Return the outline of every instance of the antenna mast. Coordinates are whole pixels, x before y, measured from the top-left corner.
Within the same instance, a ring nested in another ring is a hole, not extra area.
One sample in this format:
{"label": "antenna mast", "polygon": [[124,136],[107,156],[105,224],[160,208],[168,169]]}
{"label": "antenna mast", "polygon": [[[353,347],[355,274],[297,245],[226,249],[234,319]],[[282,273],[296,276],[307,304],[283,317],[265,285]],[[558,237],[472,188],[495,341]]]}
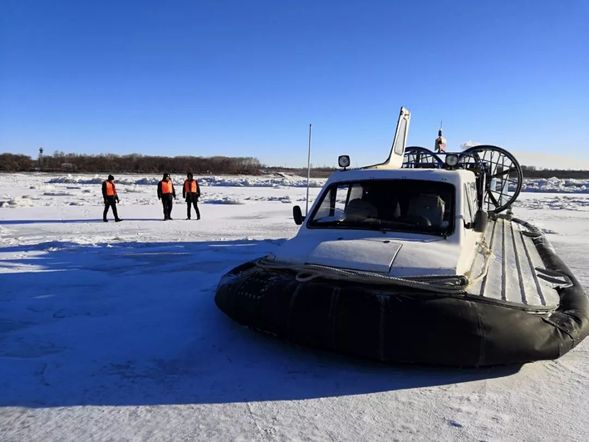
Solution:
{"label": "antenna mast", "polygon": [[39,149],[38,162],[38,166],[39,170],[42,170],[43,166],[43,151],[44,153],[43,147],[40,147]]}
{"label": "antenna mast", "polygon": [[308,141],[308,163],[307,180],[306,201],[306,206],[305,215],[306,217],[308,213],[309,199],[309,190],[310,178],[311,164],[310,160],[311,156],[311,150],[312,128],[312,124],[309,124]]}

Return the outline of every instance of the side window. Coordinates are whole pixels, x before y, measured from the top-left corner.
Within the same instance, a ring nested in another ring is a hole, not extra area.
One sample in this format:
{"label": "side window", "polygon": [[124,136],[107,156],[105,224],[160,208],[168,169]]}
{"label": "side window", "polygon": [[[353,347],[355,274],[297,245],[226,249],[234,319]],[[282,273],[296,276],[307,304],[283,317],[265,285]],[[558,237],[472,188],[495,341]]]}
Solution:
{"label": "side window", "polygon": [[474,219],[475,208],[473,207],[470,188],[469,184],[464,184],[464,191],[463,196],[465,203],[466,209],[464,214],[466,223],[472,223]]}
{"label": "side window", "polygon": [[476,184],[474,183],[470,183],[469,185],[470,195],[470,200],[472,205],[473,217],[474,219],[474,215],[478,209],[478,204],[477,191]]}
{"label": "side window", "polygon": [[343,219],[344,209],[347,201],[350,188],[349,184],[343,184],[345,185],[332,186],[323,200],[314,218],[316,222],[320,223],[325,222],[339,221],[339,220]]}
{"label": "side window", "polygon": [[464,186],[466,204],[468,208],[468,214],[465,214],[466,222],[473,222],[475,217],[476,212],[478,209],[477,192],[475,183],[469,183]]}
{"label": "side window", "polygon": [[350,201],[356,199],[361,199],[363,196],[363,186],[359,184],[354,184],[350,187],[349,192],[349,196],[347,200],[346,205]]}

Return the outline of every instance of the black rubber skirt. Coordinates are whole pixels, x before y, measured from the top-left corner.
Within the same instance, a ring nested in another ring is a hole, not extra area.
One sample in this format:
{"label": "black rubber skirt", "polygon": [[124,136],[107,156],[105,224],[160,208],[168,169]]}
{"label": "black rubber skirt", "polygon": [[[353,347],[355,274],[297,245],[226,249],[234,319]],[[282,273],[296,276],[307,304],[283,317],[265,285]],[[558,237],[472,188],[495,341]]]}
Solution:
{"label": "black rubber skirt", "polygon": [[217,306],[231,318],[241,324],[302,344],[350,355],[394,363],[408,363],[471,367],[511,364],[558,358],[570,350],[589,334],[589,301],[581,286],[544,237],[536,231],[533,239],[546,268],[568,276],[572,285],[559,289],[560,306],[551,313],[540,313],[492,302],[479,297],[464,295],[445,295],[403,288],[361,284],[317,278],[306,282],[298,282],[294,272],[263,269],[251,261],[232,270],[222,278],[217,289],[215,300]]}

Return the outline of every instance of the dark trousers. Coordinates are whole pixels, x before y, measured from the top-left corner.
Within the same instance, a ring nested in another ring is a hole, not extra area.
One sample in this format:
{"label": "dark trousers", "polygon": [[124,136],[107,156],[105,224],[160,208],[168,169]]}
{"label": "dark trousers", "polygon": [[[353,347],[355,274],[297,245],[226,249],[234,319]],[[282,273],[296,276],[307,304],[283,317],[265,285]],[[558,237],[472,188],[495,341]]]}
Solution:
{"label": "dark trousers", "polygon": [[116,200],[114,196],[107,196],[105,200],[105,206],[103,214],[103,220],[107,220],[107,214],[110,207],[112,207],[112,211],[115,218],[115,220],[119,219],[117,211],[116,202]]}
{"label": "dark trousers", "polygon": [[191,220],[191,205],[193,206],[198,220],[199,218],[200,220],[200,214],[199,209],[197,204],[198,202],[198,197],[194,195],[188,194],[186,198],[187,208],[187,218]]}
{"label": "dark trousers", "polygon": [[164,217],[164,220],[171,219],[171,213],[173,205],[173,195],[171,194],[166,194],[162,195],[162,201]]}

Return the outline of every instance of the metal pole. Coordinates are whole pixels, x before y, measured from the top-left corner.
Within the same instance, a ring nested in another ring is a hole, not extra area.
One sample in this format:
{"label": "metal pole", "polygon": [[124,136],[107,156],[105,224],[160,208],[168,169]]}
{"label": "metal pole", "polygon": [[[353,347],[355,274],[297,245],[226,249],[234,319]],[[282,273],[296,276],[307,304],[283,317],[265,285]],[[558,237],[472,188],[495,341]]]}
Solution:
{"label": "metal pole", "polygon": [[313,125],[309,124],[308,145],[308,166],[307,181],[306,202],[306,206],[305,215],[306,217],[308,213],[309,199],[309,190],[310,178],[311,164],[310,160],[311,156],[311,146],[312,130],[312,126]]}

